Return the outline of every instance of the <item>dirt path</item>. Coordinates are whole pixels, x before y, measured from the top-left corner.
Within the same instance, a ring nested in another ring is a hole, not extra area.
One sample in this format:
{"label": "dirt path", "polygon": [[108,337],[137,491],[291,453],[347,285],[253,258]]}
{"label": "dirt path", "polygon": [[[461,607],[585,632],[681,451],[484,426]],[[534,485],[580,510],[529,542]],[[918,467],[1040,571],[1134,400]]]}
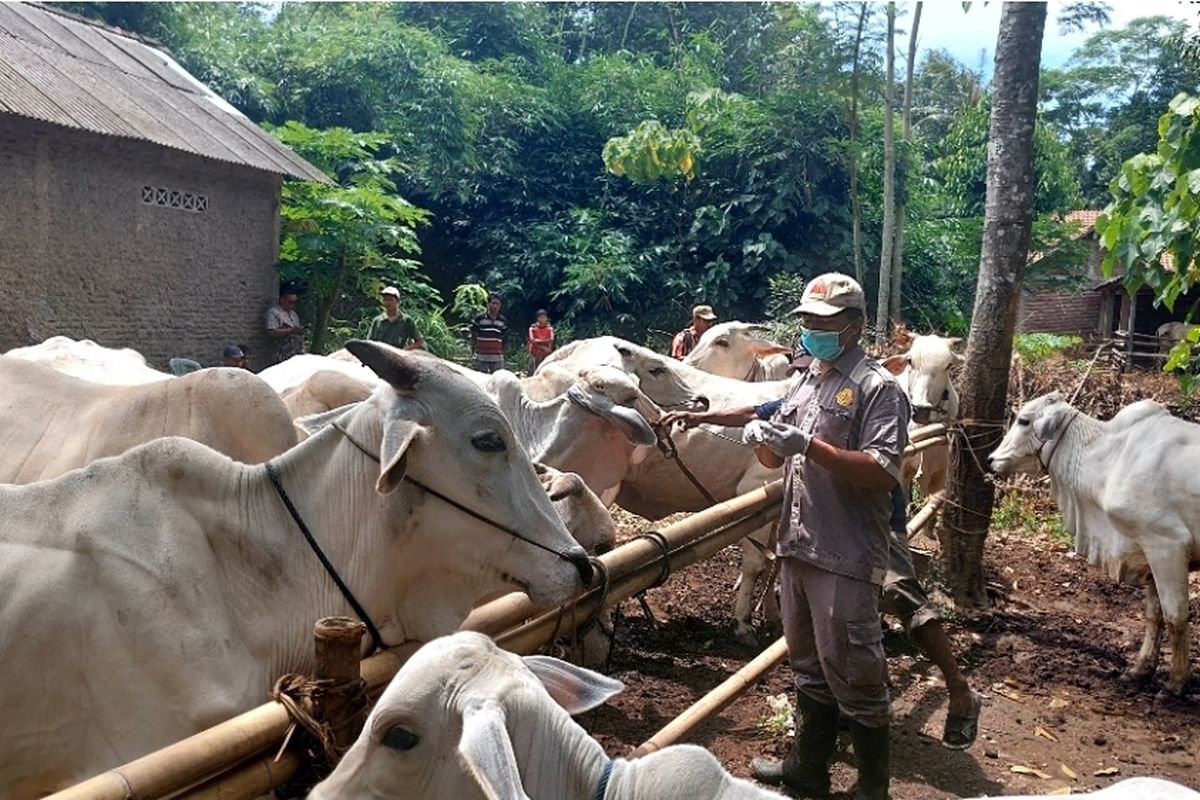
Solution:
{"label": "dirt path", "polygon": [[[895,800],[1091,790],[1134,775],[1162,775],[1200,790],[1200,681],[1192,682],[1190,695],[1178,700],[1161,692],[1165,666],[1153,682],[1130,687],[1118,679],[1141,638],[1141,589],[1116,585],[1045,537],[997,532],[989,539],[988,561],[996,605],[976,618],[950,620],[950,630],[972,683],[986,695],[979,742],[966,753],[949,752],[937,744],[945,714],[945,693],[936,671],[899,631],[886,635],[895,705],[892,796]],[[625,694],[581,720],[614,756],[632,749],[757,653],[734,642],[729,612],[737,569],[737,549],[729,548],[708,563],[687,569],[665,586],[649,592],[649,604],[660,626],[650,624],[635,601],[626,602],[610,672],[628,684]],[[771,713],[766,698],[790,691],[789,670],[785,665],[697,731],[690,740],[710,748],[733,773],[747,777],[752,756],[784,752],[785,739],[762,724]],[[852,756],[842,742],[834,772],[834,788],[844,793],[853,786]],[[1198,620],[1196,594],[1193,590],[1193,618]]]}

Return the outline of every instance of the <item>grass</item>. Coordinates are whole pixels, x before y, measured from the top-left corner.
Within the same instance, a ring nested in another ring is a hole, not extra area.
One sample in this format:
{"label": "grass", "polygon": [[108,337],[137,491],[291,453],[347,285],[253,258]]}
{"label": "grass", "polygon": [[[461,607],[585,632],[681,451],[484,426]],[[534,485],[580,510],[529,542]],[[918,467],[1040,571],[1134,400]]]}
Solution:
{"label": "grass", "polygon": [[1061,514],[1054,512],[1049,513],[1041,512],[1019,491],[1009,491],[1001,498],[1000,502],[993,510],[992,525],[998,528],[1018,531],[1030,535],[1041,533],[1057,543],[1070,548],[1074,545],[1073,537],[1065,528]]}
{"label": "grass", "polygon": [[793,706],[787,694],[783,694],[768,696],[766,700],[770,713],[760,718],[757,722],[757,727],[776,736],[787,735],[794,735],[795,727]]}

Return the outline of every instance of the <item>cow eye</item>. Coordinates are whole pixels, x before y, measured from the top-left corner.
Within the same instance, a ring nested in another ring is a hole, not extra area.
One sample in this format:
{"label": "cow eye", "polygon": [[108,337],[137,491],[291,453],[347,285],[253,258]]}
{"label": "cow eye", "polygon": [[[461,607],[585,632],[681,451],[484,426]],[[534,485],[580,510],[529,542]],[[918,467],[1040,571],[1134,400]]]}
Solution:
{"label": "cow eye", "polygon": [[729,347],[729,341],[725,339],[720,339],[715,342],[716,346],[725,347]]}
{"label": "cow eye", "polygon": [[400,751],[408,751],[414,748],[420,742],[420,737],[412,731],[402,726],[397,725],[388,730],[381,739],[381,744],[389,748]]}
{"label": "cow eye", "polygon": [[1027,426],[1030,424],[1030,420],[1026,418],[1018,418],[1016,423],[1020,426]]}
{"label": "cow eye", "polygon": [[665,373],[665,368],[661,367],[653,367],[648,370],[649,374],[656,377],[660,376]]}
{"label": "cow eye", "polygon": [[497,432],[489,430],[476,433],[471,439],[471,443],[474,448],[483,452],[504,452],[507,448],[504,441]]}

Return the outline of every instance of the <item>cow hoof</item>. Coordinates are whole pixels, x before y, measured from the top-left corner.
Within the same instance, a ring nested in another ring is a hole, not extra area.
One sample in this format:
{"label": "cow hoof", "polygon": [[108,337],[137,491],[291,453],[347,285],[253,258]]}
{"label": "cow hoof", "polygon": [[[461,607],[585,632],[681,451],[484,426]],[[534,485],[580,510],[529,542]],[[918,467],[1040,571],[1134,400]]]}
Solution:
{"label": "cow hoof", "polygon": [[752,629],[739,626],[735,633],[735,638],[738,643],[748,647],[758,647],[759,643]]}
{"label": "cow hoof", "polygon": [[1153,674],[1154,670],[1153,666],[1141,664],[1137,664],[1124,671],[1121,675],[1121,681],[1128,683],[1140,683],[1144,682]]}
{"label": "cow hoof", "polygon": [[1166,685],[1166,691],[1172,696],[1178,698],[1183,696],[1187,681],[1188,680],[1184,679],[1179,681],[1169,680]]}

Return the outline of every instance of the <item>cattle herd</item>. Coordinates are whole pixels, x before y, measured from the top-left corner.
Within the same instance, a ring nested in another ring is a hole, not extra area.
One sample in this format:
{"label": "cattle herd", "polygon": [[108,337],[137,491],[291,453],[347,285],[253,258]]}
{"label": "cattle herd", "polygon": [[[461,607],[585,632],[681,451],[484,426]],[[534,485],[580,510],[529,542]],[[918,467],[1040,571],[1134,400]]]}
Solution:
{"label": "cattle herd", "polygon": [[[676,746],[635,761],[611,760],[569,716],[602,703],[622,687],[604,675],[548,657],[514,657],[478,634],[454,633],[477,602],[516,589],[547,606],[565,602],[591,582],[591,554],[614,546],[610,503],[651,519],[707,507],[776,480],[734,430],[707,425],[664,432],[657,423],[664,410],[750,406],[778,399],[792,386],[789,349],[764,339],[761,325],[715,324],[683,363],[613,336],[578,341],[551,354],[532,377],[476,373],[426,354],[360,341],[331,356],[301,355],[259,373],[215,367],[176,378],[149,368],[139,354],[59,337],[0,355],[0,608],[4,608],[0,797],[21,800],[42,796],[191,735],[260,703],[279,674],[313,672],[310,629],[315,618],[337,614],[362,617],[376,645],[430,642],[407,662],[370,715],[362,736],[313,798],[728,798],[779,797],[729,774],[701,747]],[[1141,678],[1155,672],[1164,622],[1172,649],[1168,689],[1180,693],[1188,677],[1188,568],[1200,558],[1200,471],[1200,430],[1145,400],[1100,423],[1051,394],[1027,403],[991,460],[997,473],[1045,470],[1078,552],[1116,577],[1146,581],[1146,635],[1130,673]],[[916,424],[954,421],[958,402],[951,379],[954,340],[921,335],[888,365],[909,395]],[[767,577],[770,526],[742,547],[742,575],[731,610],[737,637],[753,642],[752,605],[761,593],[767,620],[779,617],[772,591],[757,588]],[[905,475],[928,494],[944,487],[948,454],[932,447],[905,464]],[[1183,789],[1131,781],[1105,789],[1097,797],[1184,797]]]}

